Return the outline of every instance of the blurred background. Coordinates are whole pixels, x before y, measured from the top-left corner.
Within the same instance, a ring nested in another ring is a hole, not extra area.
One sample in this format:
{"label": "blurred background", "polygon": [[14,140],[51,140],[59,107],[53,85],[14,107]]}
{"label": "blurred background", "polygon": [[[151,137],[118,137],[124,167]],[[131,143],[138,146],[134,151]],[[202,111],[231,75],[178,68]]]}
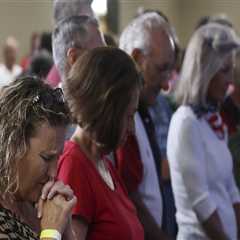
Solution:
{"label": "blurred background", "polygon": [[[212,15],[218,13],[225,13],[232,21],[235,27],[239,32],[240,28],[240,0],[93,0],[92,6],[101,21],[101,28],[106,32],[113,33],[117,39],[120,32],[137,13],[146,9],[156,9],[160,10],[169,17],[170,21],[174,25],[182,47],[185,47],[189,37],[200,17],[207,15]],[[31,36],[35,33],[50,32],[52,29],[52,0],[0,0],[0,47],[8,36],[12,36],[17,39],[19,48],[18,61],[29,52]],[[0,54],[0,62],[2,59],[2,54]]]}

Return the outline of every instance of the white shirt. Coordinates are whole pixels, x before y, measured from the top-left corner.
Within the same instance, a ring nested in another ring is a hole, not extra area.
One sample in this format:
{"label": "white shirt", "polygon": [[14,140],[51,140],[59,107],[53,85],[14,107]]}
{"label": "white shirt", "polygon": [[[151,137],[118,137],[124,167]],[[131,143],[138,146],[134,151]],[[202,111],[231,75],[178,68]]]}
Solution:
{"label": "white shirt", "polygon": [[197,118],[189,106],[181,106],[174,114],[170,124],[167,146],[167,151],[170,167],[171,178],[174,195],[177,211],[176,217],[179,228],[178,240],[208,239],[200,223],[209,218],[212,213],[216,210],[219,215],[224,231],[231,240],[237,240],[237,226],[233,207],[233,203],[240,202],[240,197],[239,192],[236,186],[232,172],[232,158],[225,141],[218,138],[207,122],[204,118],[197,119]]}
{"label": "white shirt", "polygon": [[12,69],[12,71],[8,71],[10,70],[3,64],[0,64],[0,90],[3,86],[7,85],[14,80],[17,76],[21,74],[22,70],[22,68],[18,65],[14,65]]}
{"label": "white shirt", "polygon": [[155,220],[160,228],[162,224],[162,215],[163,211],[162,198],[160,190],[156,168],[155,163],[150,145],[147,134],[139,113],[135,113],[135,121],[136,137],[139,148],[140,155],[143,167],[143,177],[138,189],[138,193],[139,192],[144,203]]}

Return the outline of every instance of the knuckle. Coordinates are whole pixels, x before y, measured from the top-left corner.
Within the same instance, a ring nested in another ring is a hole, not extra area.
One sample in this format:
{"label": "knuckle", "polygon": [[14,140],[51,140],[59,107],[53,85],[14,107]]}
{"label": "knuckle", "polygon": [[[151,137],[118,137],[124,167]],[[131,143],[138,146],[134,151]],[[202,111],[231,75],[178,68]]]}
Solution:
{"label": "knuckle", "polygon": [[71,189],[72,188],[68,185],[65,185],[66,190],[67,189]]}

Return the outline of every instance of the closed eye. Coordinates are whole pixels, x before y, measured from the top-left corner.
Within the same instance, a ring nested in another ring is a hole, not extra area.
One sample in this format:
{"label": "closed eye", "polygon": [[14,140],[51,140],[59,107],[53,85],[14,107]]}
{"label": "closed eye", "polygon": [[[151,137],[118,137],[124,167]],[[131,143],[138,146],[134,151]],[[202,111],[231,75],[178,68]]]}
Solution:
{"label": "closed eye", "polygon": [[39,154],[42,159],[47,162],[54,160],[56,157],[55,155],[49,155]]}

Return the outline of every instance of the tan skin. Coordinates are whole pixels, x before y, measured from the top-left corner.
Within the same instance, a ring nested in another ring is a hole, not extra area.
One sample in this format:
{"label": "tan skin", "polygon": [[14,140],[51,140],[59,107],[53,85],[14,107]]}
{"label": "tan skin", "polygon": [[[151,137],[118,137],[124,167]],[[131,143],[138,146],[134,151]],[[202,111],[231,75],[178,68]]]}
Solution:
{"label": "tan skin", "polygon": [[[79,145],[81,149],[92,162],[96,165],[100,158],[102,151],[98,144],[88,135],[89,134],[79,127],[78,127],[73,135],[71,140],[75,142]],[[133,94],[132,99],[128,106],[123,118],[123,122],[122,133],[120,138],[119,143],[120,144],[124,143],[128,133],[132,133],[134,130],[134,115],[137,110],[139,95],[139,90],[135,90]],[[85,219],[80,216],[73,216],[72,223],[75,234],[78,236],[78,240],[85,240],[87,236],[88,229],[88,225]]]}
{"label": "tan skin", "polygon": [[141,222],[145,228],[144,229],[144,239],[147,240],[159,239],[164,240],[168,240],[169,238],[161,229],[157,224],[155,220],[151,214],[149,213],[148,209],[142,200],[140,194],[137,192],[133,192],[135,193],[130,193],[130,197],[138,211],[138,216]]}
{"label": "tan skin", "polygon": [[[225,61],[220,69],[215,75],[211,81],[210,81],[208,89],[207,96],[208,101],[219,104],[223,101],[226,94],[226,92],[230,83],[232,82],[233,78],[233,60],[232,55],[225,60]],[[208,236],[212,239],[227,240],[228,238],[225,233],[224,233],[222,224],[217,210],[215,210],[211,216],[205,221],[202,224],[202,225]],[[240,229],[240,203],[235,203],[233,206],[234,209],[238,227],[238,237],[240,237],[239,231]]]}
{"label": "tan skin", "polygon": [[[6,208],[14,212],[23,221],[27,223],[31,226],[31,222],[37,220],[36,212],[30,209],[33,204],[39,202],[39,208],[38,208],[40,220],[40,228],[37,230],[44,229],[48,229],[50,228],[58,230],[61,234],[65,234],[65,239],[74,239],[70,224],[71,214],[71,210],[76,202],[76,198],[70,188],[62,183],[53,181],[56,175],[56,171],[57,159],[62,150],[65,133],[65,128],[61,127],[51,127],[48,123],[39,123],[39,125],[34,136],[30,138],[29,148],[27,152],[20,161],[18,170],[20,187],[15,195],[15,201],[10,201],[7,199],[1,199],[1,205]],[[29,213],[23,212],[26,210],[25,206],[29,206]]]}
{"label": "tan skin", "polygon": [[[140,69],[143,74],[144,80],[144,87],[141,93],[141,99],[145,104],[149,106],[155,104],[158,95],[161,89],[165,90],[167,89],[170,78],[174,65],[174,47],[173,42],[169,35],[161,28],[157,28],[151,33],[150,48],[147,54],[143,53],[143,51],[139,49],[133,49],[132,56],[138,65]],[[152,240],[161,238],[162,239],[168,239],[159,227],[152,217],[147,208],[144,204],[140,198],[138,193],[133,193],[132,198],[137,208],[145,230],[148,234],[148,239]],[[167,159],[162,159],[161,162],[162,175],[164,180],[169,180],[170,178],[169,167]]]}

